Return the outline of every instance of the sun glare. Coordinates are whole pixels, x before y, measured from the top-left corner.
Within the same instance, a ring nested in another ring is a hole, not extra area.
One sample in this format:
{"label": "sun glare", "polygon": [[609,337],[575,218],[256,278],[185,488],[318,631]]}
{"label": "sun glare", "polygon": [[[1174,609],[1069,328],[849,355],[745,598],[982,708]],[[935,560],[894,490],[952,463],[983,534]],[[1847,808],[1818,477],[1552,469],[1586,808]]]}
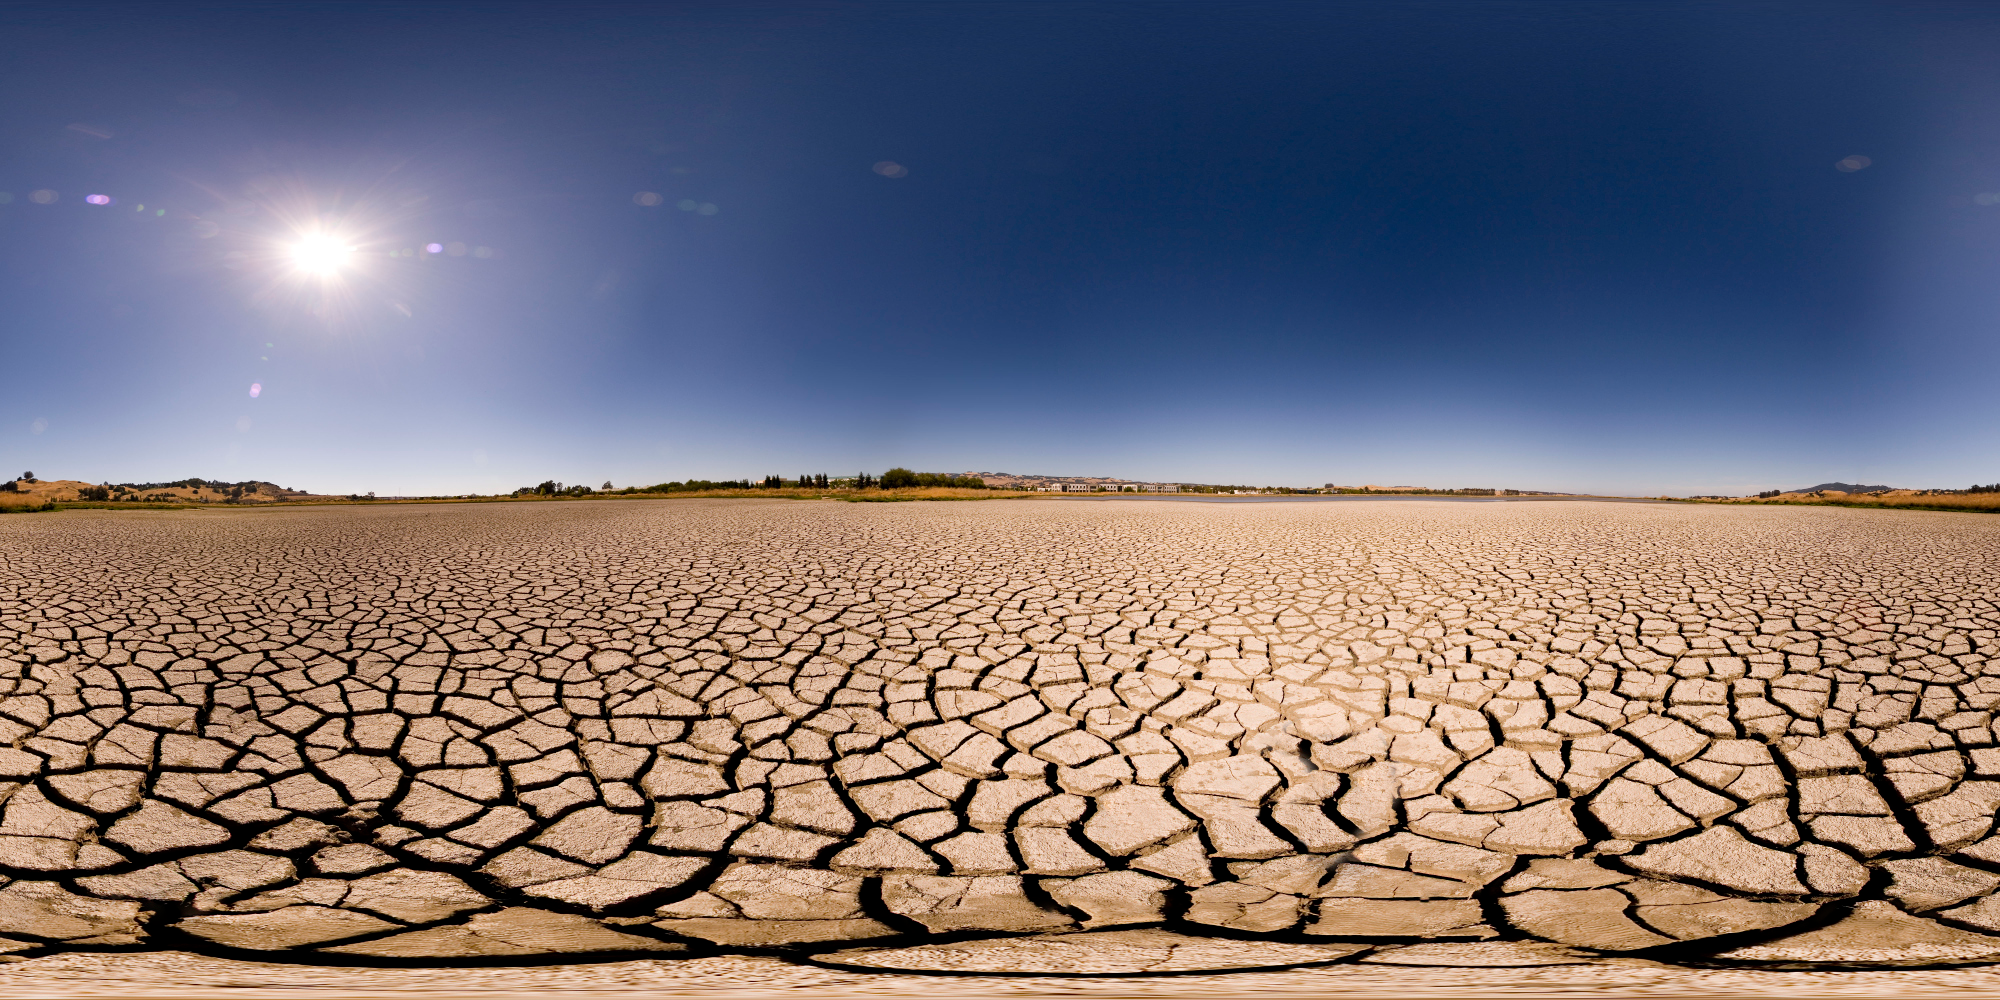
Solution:
{"label": "sun glare", "polygon": [[340,270],[354,249],[329,235],[312,235],[291,246],[290,254],[295,264],[303,271],[321,275],[330,275]]}

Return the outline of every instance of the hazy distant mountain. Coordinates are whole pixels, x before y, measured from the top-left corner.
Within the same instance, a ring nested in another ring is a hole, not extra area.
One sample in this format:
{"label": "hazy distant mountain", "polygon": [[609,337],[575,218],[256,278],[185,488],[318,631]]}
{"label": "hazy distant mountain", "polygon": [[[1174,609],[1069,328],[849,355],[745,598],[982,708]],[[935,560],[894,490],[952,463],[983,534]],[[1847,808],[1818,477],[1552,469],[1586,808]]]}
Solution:
{"label": "hazy distant mountain", "polygon": [[1849,493],[1861,493],[1891,490],[1895,487],[1876,485],[1860,485],[1836,482],[1829,482],[1790,492],[1805,493],[1824,491],[1839,491]]}

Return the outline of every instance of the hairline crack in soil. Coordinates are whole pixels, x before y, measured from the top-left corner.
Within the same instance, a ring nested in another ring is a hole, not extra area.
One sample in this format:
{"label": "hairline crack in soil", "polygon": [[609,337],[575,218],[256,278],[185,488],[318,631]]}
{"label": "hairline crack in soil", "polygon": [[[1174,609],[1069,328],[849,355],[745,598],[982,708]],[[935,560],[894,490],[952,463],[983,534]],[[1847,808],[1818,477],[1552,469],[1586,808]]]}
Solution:
{"label": "hairline crack in soil", "polygon": [[2000,760],[1991,719],[1999,699],[2000,529],[1936,514],[1564,503],[1525,505],[773,505],[719,501],[309,509],[244,515],[80,511],[0,522],[0,949],[16,955],[171,947],[303,962],[357,964],[509,963],[733,951],[823,956],[841,966],[991,974],[1020,959],[1022,934],[1081,973],[1158,972],[1172,955],[1192,972],[1392,958],[1412,945],[1583,962],[1611,956],[1777,968],[1906,967],[1987,962],[2000,952]]}

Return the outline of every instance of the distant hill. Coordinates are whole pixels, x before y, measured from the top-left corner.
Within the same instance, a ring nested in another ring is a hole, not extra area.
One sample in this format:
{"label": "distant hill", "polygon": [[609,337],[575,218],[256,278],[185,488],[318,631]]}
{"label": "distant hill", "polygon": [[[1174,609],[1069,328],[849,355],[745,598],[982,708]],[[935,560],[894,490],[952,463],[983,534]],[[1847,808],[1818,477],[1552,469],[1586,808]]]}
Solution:
{"label": "distant hill", "polygon": [[0,493],[12,493],[46,501],[73,502],[84,499],[83,491],[101,486],[107,490],[109,500],[169,502],[233,503],[250,504],[336,498],[283,487],[264,481],[235,482],[192,478],[185,480],[162,483],[111,483],[95,484],[73,480],[18,479],[11,481],[0,480]]}
{"label": "distant hill", "polygon": [[1847,493],[1862,493],[1892,490],[1896,487],[1877,485],[1860,485],[1836,482],[1829,482],[1789,492],[1806,493],[1824,491],[1839,491]]}

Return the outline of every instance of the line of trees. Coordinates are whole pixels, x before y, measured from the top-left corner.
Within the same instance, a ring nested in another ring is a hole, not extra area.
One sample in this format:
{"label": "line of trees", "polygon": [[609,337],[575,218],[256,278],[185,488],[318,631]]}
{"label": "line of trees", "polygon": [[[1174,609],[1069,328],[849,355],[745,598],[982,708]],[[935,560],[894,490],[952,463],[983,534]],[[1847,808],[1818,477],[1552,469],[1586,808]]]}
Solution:
{"label": "line of trees", "polygon": [[986,485],[982,478],[957,476],[947,474],[914,472],[905,468],[897,467],[889,470],[882,475],[879,485],[882,489],[925,487],[940,487],[985,489]]}
{"label": "line of trees", "polygon": [[[568,485],[552,480],[547,480],[534,486],[518,488],[513,495],[557,496],[561,495],[574,496],[588,495],[594,492],[589,486],[581,484]],[[608,482],[605,485],[607,492],[610,486]]]}
{"label": "line of trees", "polygon": [[629,495],[746,489],[890,489],[928,487],[988,489],[982,478],[939,473],[924,473],[897,466],[877,477],[864,471],[849,479],[838,479],[825,474],[804,474],[794,479],[773,475],[766,476],[761,481],[741,480],[714,481],[693,479],[614,489],[609,481],[596,490],[581,484],[569,485],[552,480],[514,490],[512,495],[549,497],[590,495],[594,493]]}

